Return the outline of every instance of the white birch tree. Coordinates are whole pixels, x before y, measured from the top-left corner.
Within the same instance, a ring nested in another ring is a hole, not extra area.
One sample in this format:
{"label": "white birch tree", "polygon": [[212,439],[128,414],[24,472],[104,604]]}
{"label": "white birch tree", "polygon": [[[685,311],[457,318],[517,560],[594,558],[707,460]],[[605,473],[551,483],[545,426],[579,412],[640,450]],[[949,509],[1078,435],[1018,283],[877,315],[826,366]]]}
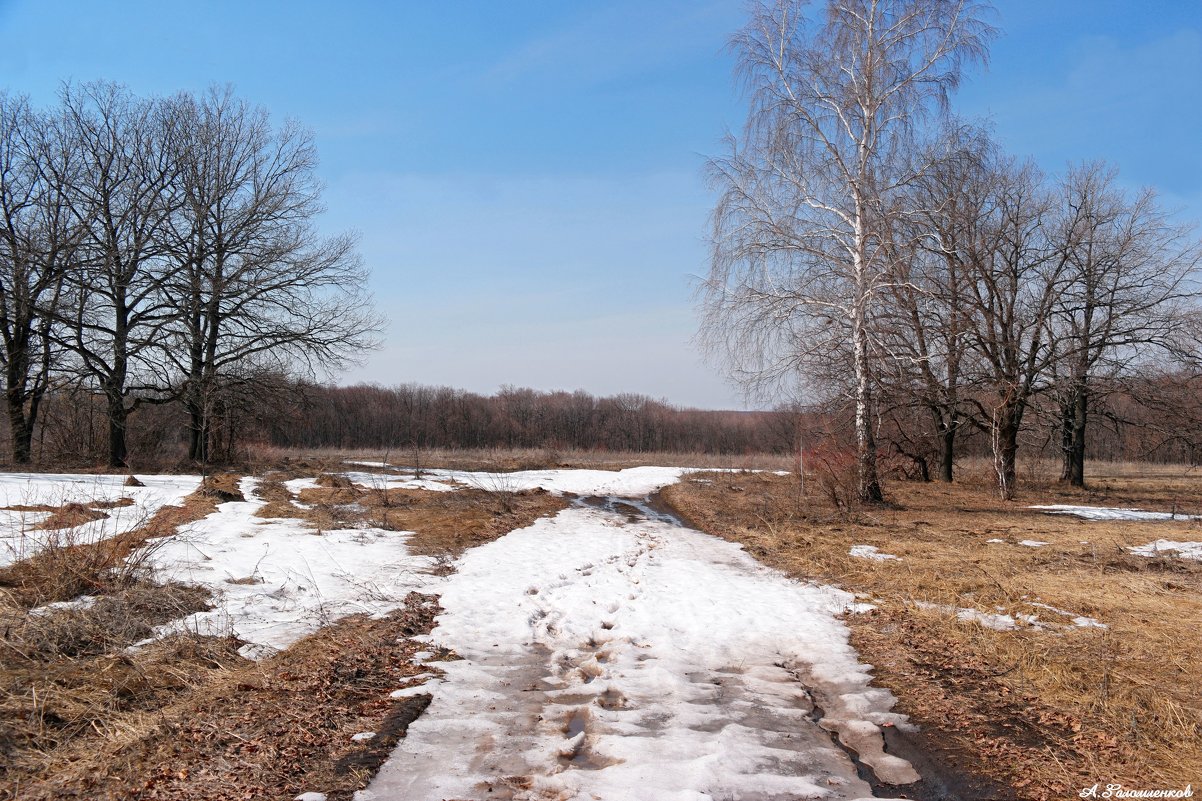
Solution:
{"label": "white birch tree", "polygon": [[714,212],[711,268],[702,290],[704,342],[727,359],[734,376],[752,389],[768,387],[783,377],[826,372],[850,358],[857,452],[857,495],[864,502],[883,498],[876,468],[873,321],[887,283],[889,248],[881,245],[886,216],[905,212],[904,191],[925,168],[914,156],[924,122],[945,110],[948,94],[958,85],[965,63],[984,59],[992,29],[983,19],[984,7],[969,0],[832,0],[808,15],[804,0],[783,0],[755,7],[750,24],[733,40],[752,101],[742,137],[729,137],[729,154],[710,160],[709,171],[720,196]]}

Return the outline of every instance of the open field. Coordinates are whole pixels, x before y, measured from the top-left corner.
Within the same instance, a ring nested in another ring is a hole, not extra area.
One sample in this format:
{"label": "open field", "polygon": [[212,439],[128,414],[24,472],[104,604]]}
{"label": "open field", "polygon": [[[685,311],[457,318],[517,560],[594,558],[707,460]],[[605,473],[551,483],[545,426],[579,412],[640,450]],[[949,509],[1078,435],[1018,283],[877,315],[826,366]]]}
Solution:
{"label": "open field", "polygon": [[[984,474],[955,485],[890,483],[891,507],[857,511],[836,510],[814,480],[802,498],[795,478],[759,474],[694,476],[664,491],[667,499],[698,527],[740,543],[759,559],[794,575],[837,584],[876,608],[847,618],[856,646],[881,683],[899,697],[899,708],[926,729],[923,743],[954,763],[990,775],[1025,798],[1063,798],[1099,781],[1134,787],[1183,787],[1202,775],[1202,660],[1198,659],[1198,627],[1202,617],[1202,564],[1167,553],[1154,559],[1133,555],[1127,549],[1157,540],[1200,541],[1200,522],[1089,521],[1027,509],[1034,504],[1084,504],[1194,513],[1202,509],[1202,478],[1183,468],[1106,465],[1091,474],[1089,491],[1070,491],[1048,480],[1026,490],[1016,504],[997,501]],[[875,546],[874,554],[850,555],[853,546]]]}
{"label": "open field", "polygon": [[[381,481],[358,487],[336,475],[302,479],[309,487],[293,492],[283,487],[296,473],[276,471],[252,480],[229,474],[211,477],[203,486],[128,530],[83,539],[67,528],[31,556],[0,568],[0,799],[292,797],[318,783],[331,798],[348,798],[380,765],[410,720],[424,709],[423,699],[389,699],[387,691],[404,685],[405,676],[427,672],[408,661],[421,647],[410,638],[429,630],[437,599],[418,593],[424,579],[407,562],[438,572],[463,551],[562,507],[562,500],[542,492],[416,492]],[[382,568],[376,576],[352,561],[360,553]],[[369,741],[350,739],[363,730],[380,733]]]}
{"label": "open field", "polygon": [[[655,774],[658,790],[755,787],[849,799],[870,792],[849,769],[894,776],[908,798],[1047,799],[1067,797],[1096,782],[1120,782],[1130,788],[1180,788],[1202,776],[1202,668],[1196,654],[1202,610],[1202,564],[1170,551],[1148,558],[1128,550],[1157,540],[1202,541],[1202,521],[1086,520],[1028,509],[1037,504],[1130,507],[1188,515],[1202,512],[1202,481],[1188,468],[1106,464],[1090,474],[1090,490],[1070,492],[1033,465],[1018,503],[996,501],[986,465],[968,465],[956,486],[890,482],[888,506],[860,510],[840,506],[829,476],[811,476],[803,495],[795,476],[744,470],[785,467],[783,458],[698,466],[713,472],[635,466],[690,457],[495,452],[426,454],[421,475],[382,465],[384,454],[294,454],[252,474],[221,474],[123,527],[97,515],[129,510],[139,489],[108,479],[99,497],[8,502],[40,544],[0,571],[0,798],[291,798],[310,790],[340,801],[367,787],[365,798],[623,798]],[[807,757],[751,769],[784,746],[761,731],[789,731]],[[680,526],[662,508],[745,551]],[[894,753],[913,763],[924,781],[909,782]],[[672,742],[672,757],[627,743]],[[724,768],[698,773],[702,753]],[[34,529],[56,516],[63,529]]]}
{"label": "open field", "polygon": [[507,471],[572,468],[617,470],[645,465],[744,470],[788,470],[796,468],[794,457],[759,453],[737,454],[714,454],[690,452],[643,452],[538,448],[481,448],[477,449],[413,448],[340,450],[336,449],[289,449],[258,445],[253,449],[253,461],[268,468],[293,463],[333,467],[345,462],[369,461],[409,467],[456,469],[476,471]]}

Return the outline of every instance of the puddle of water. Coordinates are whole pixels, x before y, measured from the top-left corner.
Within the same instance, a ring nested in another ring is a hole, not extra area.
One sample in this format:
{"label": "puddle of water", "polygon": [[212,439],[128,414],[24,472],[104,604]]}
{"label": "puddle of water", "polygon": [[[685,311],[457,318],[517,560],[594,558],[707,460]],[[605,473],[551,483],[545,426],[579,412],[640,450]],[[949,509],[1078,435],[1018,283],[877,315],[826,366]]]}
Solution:
{"label": "puddle of water", "polygon": [[587,714],[580,710],[578,710],[569,717],[565,729],[566,736],[570,739],[584,732],[587,722]]}

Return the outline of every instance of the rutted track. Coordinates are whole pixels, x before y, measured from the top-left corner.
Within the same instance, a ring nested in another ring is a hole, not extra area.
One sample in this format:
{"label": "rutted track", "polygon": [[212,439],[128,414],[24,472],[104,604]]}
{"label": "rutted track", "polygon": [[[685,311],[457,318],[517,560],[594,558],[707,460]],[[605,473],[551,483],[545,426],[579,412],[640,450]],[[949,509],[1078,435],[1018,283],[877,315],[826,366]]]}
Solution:
{"label": "rutted track", "polygon": [[892,697],[870,686],[837,615],[851,598],[832,588],[797,583],[759,565],[733,545],[686,528],[646,502],[624,498],[588,498],[570,509],[465,554],[440,600],[445,611],[430,639],[462,658],[442,665],[447,677],[428,686],[435,700],[360,799],[680,799],[737,798],[749,801],[803,798],[853,799],[873,795],[846,750],[832,742],[831,730],[885,781],[904,784],[917,778],[907,763],[883,753],[878,724],[905,723],[888,711]]}

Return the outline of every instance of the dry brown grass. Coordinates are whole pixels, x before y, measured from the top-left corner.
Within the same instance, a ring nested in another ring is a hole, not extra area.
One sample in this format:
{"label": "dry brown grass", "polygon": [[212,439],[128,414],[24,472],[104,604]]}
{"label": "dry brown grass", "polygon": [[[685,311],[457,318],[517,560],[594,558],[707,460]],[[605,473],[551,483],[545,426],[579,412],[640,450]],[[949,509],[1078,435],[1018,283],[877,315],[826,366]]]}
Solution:
{"label": "dry brown grass", "polygon": [[[220,656],[202,683],[190,684],[154,713],[134,710],[108,721],[104,730],[87,742],[78,741],[46,755],[41,765],[31,765],[19,787],[10,777],[7,788],[0,790],[0,799],[45,800],[56,799],[162,799],[206,801],[217,798],[290,799],[305,791],[323,791],[334,801],[344,801],[366,784],[428,702],[428,695],[393,700],[388,694],[407,678],[432,668],[411,663],[414,652],[428,648],[409,638],[429,631],[438,608],[431,597],[413,593],[404,608],[381,619],[348,617],[262,662],[248,662],[228,653]],[[350,736],[363,731],[377,732],[375,739],[355,743]]]}
{"label": "dry brown grass", "polygon": [[[24,797],[23,784],[31,777],[50,769],[62,752],[122,727],[127,716],[155,709],[178,694],[200,684],[215,669],[242,659],[235,654],[236,642],[177,635],[134,652],[125,649],[151,635],[155,627],[207,608],[208,592],[199,588],[154,581],[148,562],[162,536],[174,533],[179,525],[205,516],[236,486],[236,476],[222,476],[211,481],[186,498],[182,507],[166,506],[131,531],[109,539],[88,542],[69,534],[49,540],[37,554],[0,569],[0,756],[0,797]],[[67,504],[52,512],[53,528],[72,527],[97,518],[79,511],[130,505],[122,502]],[[60,605],[82,595],[96,596],[91,604]]]}
{"label": "dry brown grass", "polygon": [[463,489],[453,492],[426,492],[411,490],[388,490],[386,502],[369,506],[372,525],[415,532],[407,544],[412,552],[443,558],[454,558],[467,549],[492,540],[512,530],[530,525],[538,518],[554,514],[569,505],[564,499],[541,490],[501,493],[475,489]]}
{"label": "dry brown grass", "polygon": [[447,559],[455,558],[466,549],[489,541],[566,507],[567,502],[542,490],[511,492],[464,488],[451,492],[360,486],[337,474],[323,473],[315,479],[318,486],[304,489],[294,497],[282,482],[295,473],[290,471],[270,473],[259,484],[259,492],[268,503],[255,514],[265,518],[281,517],[303,519],[318,531],[366,525],[389,530],[414,532],[406,543],[411,552]]}
{"label": "dry brown grass", "polygon": [[[1200,540],[1202,527],[1194,523],[1091,522],[1027,510],[1029,504],[1067,503],[1186,510],[1202,509],[1202,479],[1173,469],[1093,473],[1089,491],[1071,490],[1037,475],[1018,505],[997,501],[985,476],[972,476],[961,485],[890,484],[891,507],[840,513],[815,496],[799,499],[796,478],[758,474],[697,476],[665,491],[666,499],[699,527],[743,544],[752,555],[791,574],[831,582],[871,599],[877,611],[848,617],[855,645],[876,670],[877,679],[900,698],[899,708],[921,724],[950,759],[984,771],[1030,798],[1058,798],[1098,781],[1119,781],[1129,787],[1181,787],[1202,777],[1202,662],[1196,655],[1202,610],[1202,565],[1189,561],[1132,556],[1124,548],[1157,539]],[[1106,630],[1066,626],[993,631],[942,610],[918,608],[914,601],[1007,614],[1037,614],[1041,622],[1067,624],[1070,619],[1032,604],[1042,603],[1103,621]],[[851,544],[871,544],[902,559],[880,562],[848,556]],[[1017,544],[1022,539],[1051,543],[1037,549]]]}
{"label": "dry brown grass", "polygon": [[94,521],[106,519],[109,515],[91,505],[86,506],[80,503],[68,503],[54,509],[46,519],[35,525],[33,529],[46,531],[73,528]]}
{"label": "dry brown grass", "polygon": [[[760,453],[738,454],[711,454],[696,452],[630,452],[541,448],[446,448],[424,449],[416,453],[411,449],[287,449],[261,445],[255,447],[255,462],[268,467],[293,466],[312,475],[316,472],[333,470],[346,461],[385,461],[392,466],[503,472],[558,468],[619,469],[649,465],[730,469],[789,470],[793,465],[793,457]],[[369,469],[357,465],[355,469]]]}

